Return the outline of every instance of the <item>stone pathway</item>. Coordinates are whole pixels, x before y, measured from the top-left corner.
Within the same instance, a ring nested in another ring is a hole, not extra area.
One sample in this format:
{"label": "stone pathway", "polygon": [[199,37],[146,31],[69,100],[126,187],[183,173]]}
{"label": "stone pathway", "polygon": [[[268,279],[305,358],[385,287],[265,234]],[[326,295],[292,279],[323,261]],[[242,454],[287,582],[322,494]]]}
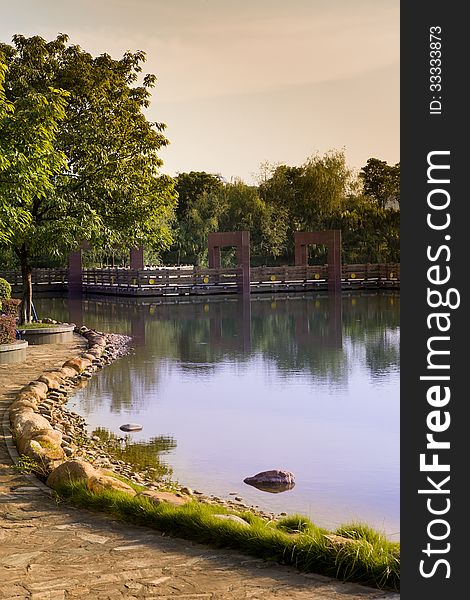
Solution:
{"label": "stone pathway", "polygon": [[[84,600],[130,599],[189,600],[398,600],[400,595],[340,582],[318,575],[300,573],[292,569],[227,550],[218,550],[176,538],[170,538],[149,529],[119,523],[106,516],[63,505],[57,506],[46,487],[33,477],[19,474],[13,467],[14,452],[6,418],[0,428],[0,599],[5,600],[59,600],[73,598]],[[29,346],[27,363],[19,365],[0,365],[0,420],[6,415],[5,411],[17,391],[48,368],[58,366],[77,353],[82,343],[78,335],[71,344]]]}

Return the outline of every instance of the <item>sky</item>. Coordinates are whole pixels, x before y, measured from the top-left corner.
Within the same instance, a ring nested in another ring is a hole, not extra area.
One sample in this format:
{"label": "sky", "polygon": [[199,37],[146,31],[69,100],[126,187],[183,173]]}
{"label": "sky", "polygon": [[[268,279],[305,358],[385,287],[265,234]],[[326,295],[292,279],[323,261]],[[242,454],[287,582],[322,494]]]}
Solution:
{"label": "sky", "polygon": [[311,156],[334,150],[344,150],[348,166],[359,170],[371,156],[395,164],[399,159],[399,0],[161,0],[15,0],[0,0],[0,40],[9,43],[14,34],[39,35],[48,40],[55,38],[59,32],[68,34],[71,42],[96,56],[105,52],[118,59],[127,51],[144,50],[147,57],[143,72],[156,74],[157,80],[147,118],[165,123],[170,146],[161,150],[162,172],[172,175],[193,170],[220,174],[228,181],[240,178],[248,183],[255,183],[263,163],[299,166]]}

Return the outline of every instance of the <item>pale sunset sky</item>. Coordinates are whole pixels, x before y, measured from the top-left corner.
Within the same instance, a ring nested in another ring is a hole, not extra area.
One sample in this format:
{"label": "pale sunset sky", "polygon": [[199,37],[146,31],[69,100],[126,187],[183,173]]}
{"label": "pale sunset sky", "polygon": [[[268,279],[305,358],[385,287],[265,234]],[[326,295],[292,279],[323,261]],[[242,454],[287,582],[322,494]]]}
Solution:
{"label": "pale sunset sky", "polygon": [[125,51],[144,50],[148,56],[143,70],[158,76],[147,118],[166,123],[170,146],[160,151],[164,164],[162,172],[175,175],[179,172],[198,170],[221,174],[228,181],[237,176],[252,184],[263,162],[300,165],[311,155],[344,148],[349,166],[360,169],[371,156],[395,164],[399,159],[399,0],[176,0],[19,0],[15,2],[0,0],[0,40],[9,43],[14,34],[39,35],[50,41],[60,32],[68,34],[72,43],[95,55],[106,52],[118,60]]}

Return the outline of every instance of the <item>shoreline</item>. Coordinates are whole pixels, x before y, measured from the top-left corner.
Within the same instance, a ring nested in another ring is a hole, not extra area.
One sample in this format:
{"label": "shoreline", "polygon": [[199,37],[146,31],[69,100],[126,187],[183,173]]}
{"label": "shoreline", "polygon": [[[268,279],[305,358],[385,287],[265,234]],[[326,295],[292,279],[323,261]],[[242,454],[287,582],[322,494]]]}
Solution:
{"label": "shoreline", "polygon": [[[118,445],[120,441],[125,439],[125,431],[120,438],[114,436],[107,442],[88,432],[86,419],[67,407],[68,401],[75,392],[86,385],[90,379],[102,369],[130,353],[132,349],[132,337],[122,334],[101,332],[84,326],[80,327],[75,326],[74,334],[79,335],[83,341],[80,355],[68,359],[70,360],[85,357],[92,362],[81,372],[69,377],[62,389],[53,389],[48,391],[47,396],[38,406],[37,412],[62,434],[62,447],[65,453],[65,460],[85,460],[97,469],[122,478],[149,491],[168,492],[177,497],[185,497],[206,504],[218,506],[230,510],[248,512],[268,522],[275,522],[297,512],[289,513],[282,511],[277,513],[246,503],[239,493],[231,493],[235,500],[222,498],[217,494],[207,494],[202,491],[192,489],[187,485],[169,479],[165,481],[149,474],[146,469],[139,469],[137,465],[117,458],[113,453],[110,445]],[[91,344],[87,337],[100,337],[105,341],[99,356],[88,354]],[[50,367],[43,371],[42,376],[58,370]],[[37,472],[32,474],[44,485],[46,477],[41,478]],[[386,533],[380,532],[392,542],[398,542],[389,538]],[[104,425],[99,428],[108,431]]]}
{"label": "shoreline", "polygon": [[[384,590],[395,591],[399,590],[400,545],[392,542],[364,523],[347,523],[332,531],[319,527],[303,515],[275,516],[263,514],[254,507],[192,492],[186,487],[146,480],[124,461],[113,461],[86,431],[84,418],[65,407],[70,395],[96,372],[128,352],[130,338],[116,334],[104,334],[84,327],[74,330],[88,340],[88,349],[83,342],[76,345],[81,354],[50,369],[46,360],[42,375],[19,389],[19,369],[15,369],[17,387],[8,399],[0,383],[1,407],[5,409],[5,442],[16,450],[9,454],[17,474],[35,473],[26,477],[34,485],[23,489],[40,491],[66,507],[84,508],[127,526],[140,525],[159,531],[162,536],[171,536],[214,547],[241,551],[245,555],[293,567],[314,577],[325,576],[344,582],[348,581]],[[92,463],[103,459],[108,461],[115,470],[107,470]],[[117,470],[126,468],[131,470],[122,477]],[[31,367],[25,367],[26,374],[31,372]],[[8,419],[11,424],[9,435]]]}
{"label": "shoreline", "polygon": [[[267,521],[277,521],[288,514],[284,512],[278,514],[263,510],[239,500],[225,500],[216,495],[210,495],[197,490],[193,490],[184,484],[176,483],[171,480],[163,481],[151,476],[144,470],[140,470],[137,465],[119,459],[114,456],[107,443],[99,438],[88,433],[86,419],[66,406],[70,398],[78,389],[85,386],[90,379],[102,369],[131,352],[132,337],[120,334],[102,332],[83,326],[75,328],[74,333],[80,335],[86,345],[82,356],[92,361],[82,372],[70,377],[62,388],[51,390],[38,406],[38,413],[48,421],[54,429],[58,429],[62,435],[61,446],[65,453],[67,460],[85,460],[97,469],[110,472],[150,491],[170,492],[177,497],[188,497],[201,503],[219,506],[228,509],[249,512]],[[91,335],[101,336],[105,341],[104,349],[100,356],[88,355],[86,350],[90,348],[90,343],[86,337]],[[41,483],[45,483],[45,478],[41,478],[38,473],[32,473]],[[46,369],[41,376],[46,376],[55,369]],[[123,437],[113,440],[118,443],[120,439],[125,439],[123,431]]]}

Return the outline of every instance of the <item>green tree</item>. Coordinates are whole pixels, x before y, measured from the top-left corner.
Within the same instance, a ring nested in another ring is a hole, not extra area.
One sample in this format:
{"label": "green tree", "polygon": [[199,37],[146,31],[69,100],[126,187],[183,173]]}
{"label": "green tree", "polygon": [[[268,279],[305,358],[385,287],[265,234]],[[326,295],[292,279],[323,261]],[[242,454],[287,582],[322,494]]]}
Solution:
{"label": "green tree", "polygon": [[[3,83],[9,71],[4,63],[0,67],[0,246],[13,248],[20,261],[24,285],[23,320],[31,321],[31,270],[29,262],[29,248],[39,249],[49,242],[48,235],[55,235],[50,226],[51,212],[48,213],[50,200],[54,195],[54,177],[67,167],[64,153],[54,147],[59,123],[64,119],[65,113],[66,93],[50,88],[42,94],[33,89],[25,89],[22,96],[9,100],[4,93]],[[61,205],[58,209],[61,226],[65,226],[70,217]],[[42,220],[45,226],[41,229],[37,226]]]}
{"label": "green tree", "polygon": [[388,209],[382,208],[368,197],[362,196],[350,196],[344,199],[340,208],[331,219],[331,226],[342,231],[342,255],[344,263],[393,262],[399,261],[399,244],[400,212],[392,208]]}
{"label": "green tree", "polygon": [[176,258],[177,262],[183,261],[198,265],[205,264],[207,257],[207,237],[210,232],[219,231],[234,231],[247,230],[251,232],[251,252],[262,257],[279,255],[284,249],[286,237],[285,232],[285,210],[281,207],[275,207],[266,203],[260,196],[257,187],[247,185],[240,180],[233,183],[224,183],[220,176],[202,172],[179,173],[176,179],[176,187],[178,194],[177,223],[172,255],[168,254],[166,259]]}
{"label": "green tree", "polygon": [[271,177],[260,183],[260,195],[267,203],[277,207],[282,207],[287,211],[288,233],[290,238],[296,230],[312,230],[325,228],[328,219],[340,206],[343,199],[347,196],[353,183],[352,171],[347,167],[344,152],[340,151],[331,151],[322,156],[317,155],[310,158],[300,167],[292,167],[285,165],[279,165],[273,171]]}
{"label": "green tree", "polygon": [[221,176],[204,172],[196,172],[192,171],[188,173],[179,173],[175,180],[175,188],[178,195],[178,204],[176,210],[176,220],[174,238],[174,242],[169,253],[164,256],[165,260],[179,264],[183,262],[198,265],[203,264],[207,258],[207,234],[212,231],[217,231],[219,226],[218,219],[223,209],[220,204],[223,200],[222,194],[223,184]]}
{"label": "green tree", "polygon": [[8,68],[0,51],[0,231],[0,243],[11,243],[18,229],[27,228],[31,221],[29,207],[35,196],[42,197],[53,191],[50,173],[58,173],[65,165],[65,156],[53,148],[58,122],[64,118],[65,94],[50,88],[43,95],[30,89],[21,97],[11,101],[6,97],[4,86]]}
{"label": "green tree", "polygon": [[285,250],[286,234],[286,214],[283,207],[275,207],[267,203],[261,198],[257,187],[248,185],[239,181],[223,186],[224,199],[222,203],[224,210],[219,219],[219,227],[221,231],[242,231],[246,230],[250,232],[251,254],[260,257],[277,257]]}
{"label": "green tree", "polygon": [[187,212],[191,207],[204,192],[208,193],[221,191],[223,185],[222,176],[205,172],[198,172],[192,171],[188,173],[183,172],[178,174],[175,185],[178,193],[178,205],[176,210],[176,214],[178,219],[184,218]]}
{"label": "green tree", "polygon": [[[60,34],[55,40],[48,42],[38,36],[27,38],[16,34],[12,46],[0,43],[0,51],[8,67],[5,83],[5,96],[7,103],[15,104],[25,97],[37,95],[48,100],[48,111],[63,109],[65,114],[51,114],[48,141],[53,146],[54,168],[49,168],[49,178],[42,188],[38,185],[29,205],[18,203],[17,212],[22,210],[29,225],[8,238],[21,261],[23,274],[30,279],[31,263],[39,247],[51,255],[75,249],[83,238],[91,240],[94,247],[127,249],[144,243],[156,251],[169,246],[176,199],[173,179],[159,174],[162,162],[158,155],[159,150],[169,143],[163,134],[165,125],[147,121],[143,111],[148,107],[155,76],[145,75],[140,86],[136,82],[142,70],[141,64],[145,59],[144,52],[127,53],[118,61],[105,54],[94,57],[76,45],[67,45],[68,36]],[[30,321],[30,304],[25,302],[24,319]],[[54,104],[49,98],[53,93],[58,97]],[[13,198],[7,206],[15,206]]]}
{"label": "green tree", "polygon": [[381,209],[399,207],[400,201],[400,162],[394,165],[390,165],[386,162],[375,158],[370,158],[360,172],[359,176],[363,183],[364,194],[374,200]]}
{"label": "green tree", "polygon": [[184,261],[196,265],[203,265],[207,263],[207,254],[208,250],[207,241],[209,232],[219,231],[219,220],[224,210],[223,202],[224,198],[222,193],[217,191],[204,191],[189,205],[184,218],[178,224],[177,240],[179,255],[184,257]]}

